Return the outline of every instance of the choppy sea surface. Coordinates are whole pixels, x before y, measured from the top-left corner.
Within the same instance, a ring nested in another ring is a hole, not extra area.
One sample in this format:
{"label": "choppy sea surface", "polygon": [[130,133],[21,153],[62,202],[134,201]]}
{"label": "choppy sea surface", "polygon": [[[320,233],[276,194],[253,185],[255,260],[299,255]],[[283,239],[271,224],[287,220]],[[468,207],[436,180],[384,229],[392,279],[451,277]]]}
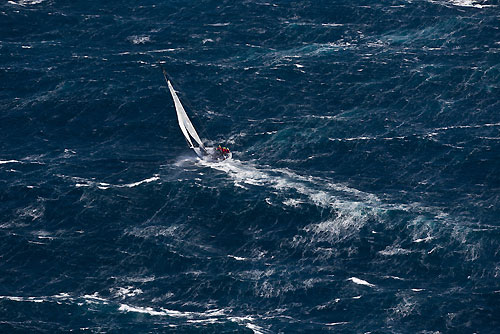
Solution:
{"label": "choppy sea surface", "polygon": [[[449,0],[339,1],[107,1],[13,0],[0,3],[0,332],[5,333],[430,333],[499,333],[500,323],[500,9],[498,1]],[[216,163],[200,161],[185,143],[158,62],[164,64],[191,118],[208,145],[224,144],[233,151],[233,160]]]}

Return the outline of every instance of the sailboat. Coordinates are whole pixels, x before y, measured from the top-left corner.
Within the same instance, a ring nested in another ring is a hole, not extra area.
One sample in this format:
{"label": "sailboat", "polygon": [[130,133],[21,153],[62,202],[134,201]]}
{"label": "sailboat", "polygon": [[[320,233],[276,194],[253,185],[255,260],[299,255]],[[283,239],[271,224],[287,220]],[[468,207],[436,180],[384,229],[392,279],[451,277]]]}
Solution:
{"label": "sailboat", "polygon": [[173,99],[177,115],[179,126],[190,148],[194,150],[198,157],[204,160],[211,161],[221,161],[232,158],[232,154],[228,149],[219,147],[218,148],[208,147],[205,146],[200,138],[188,116],[171,83],[167,76],[165,69],[161,67],[170,92]]}

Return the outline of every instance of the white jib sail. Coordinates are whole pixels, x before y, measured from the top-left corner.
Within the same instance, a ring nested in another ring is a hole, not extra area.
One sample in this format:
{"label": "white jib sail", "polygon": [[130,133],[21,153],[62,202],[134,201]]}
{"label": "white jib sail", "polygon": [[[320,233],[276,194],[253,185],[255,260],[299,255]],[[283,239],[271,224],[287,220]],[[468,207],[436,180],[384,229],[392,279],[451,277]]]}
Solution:
{"label": "white jib sail", "polygon": [[199,137],[191,122],[186,113],[174,89],[169,80],[167,80],[168,87],[172,96],[176,110],[178,119],[179,125],[187,141],[188,141],[192,148],[194,148],[191,138],[192,137],[201,148],[205,150],[203,143]]}

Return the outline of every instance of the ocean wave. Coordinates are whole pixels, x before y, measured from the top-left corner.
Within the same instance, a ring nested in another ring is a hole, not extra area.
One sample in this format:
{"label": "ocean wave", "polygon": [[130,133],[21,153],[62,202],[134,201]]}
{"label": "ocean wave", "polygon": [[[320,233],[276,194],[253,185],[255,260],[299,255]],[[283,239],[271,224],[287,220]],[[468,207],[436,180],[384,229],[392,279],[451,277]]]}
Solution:
{"label": "ocean wave", "polygon": [[113,184],[91,180],[79,177],[74,177],[63,175],[58,175],[63,178],[72,180],[77,188],[84,187],[92,187],[104,190],[112,188],[131,188],[136,187],[143,184],[147,184],[156,181],[160,180],[159,174],[155,174],[154,176],[135,182],[123,184]]}
{"label": "ocean wave", "polygon": [[[182,320],[185,324],[194,323],[204,324],[233,322],[250,329],[256,334],[269,332],[256,324],[256,318],[252,316],[241,316],[229,315],[233,312],[223,309],[209,309],[203,312],[193,312],[179,311],[161,307],[143,306],[139,306],[123,303],[118,303],[110,299],[101,297],[97,292],[81,296],[73,296],[68,293],[61,293],[50,296],[42,296],[38,297],[30,296],[25,297],[21,296],[0,296],[0,300],[7,300],[17,302],[40,303],[53,303],[56,305],[77,305],[84,308],[85,304],[96,305],[108,305],[115,306],[118,312],[127,313],[132,313],[147,314],[154,317],[168,317]],[[125,297],[121,294],[119,294],[114,297],[122,300]],[[93,308],[93,312],[99,312],[100,309]],[[104,312],[103,308],[100,312]]]}

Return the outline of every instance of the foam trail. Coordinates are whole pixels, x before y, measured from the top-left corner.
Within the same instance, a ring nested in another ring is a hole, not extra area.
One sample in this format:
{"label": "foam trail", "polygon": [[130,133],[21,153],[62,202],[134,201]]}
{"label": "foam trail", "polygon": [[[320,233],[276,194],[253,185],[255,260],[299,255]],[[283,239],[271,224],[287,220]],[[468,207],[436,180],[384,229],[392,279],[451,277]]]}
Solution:
{"label": "foam trail", "polygon": [[[198,160],[200,164],[226,173],[233,179],[235,186],[246,188],[245,185],[256,186],[268,186],[278,191],[290,190],[294,190],[301,194],[307,196],[316,206],[338,208],[345,207],[345,203],[358,202],[368,202],[378,207],[380,203],[379,199],[375,195],[366,193],[341,184],[336,184],[324,179],[309,176],[305,177],[297,174],[292,171],[285,169],[259,168],[250,164],[244,164],[238,160],[233,159],[215,163]],[[340,200],[329,191],[337,192],[344,197],[354,197],[348,202]],[[297,198],[292,201],[284,201],[287,203],[297,203]]]}

